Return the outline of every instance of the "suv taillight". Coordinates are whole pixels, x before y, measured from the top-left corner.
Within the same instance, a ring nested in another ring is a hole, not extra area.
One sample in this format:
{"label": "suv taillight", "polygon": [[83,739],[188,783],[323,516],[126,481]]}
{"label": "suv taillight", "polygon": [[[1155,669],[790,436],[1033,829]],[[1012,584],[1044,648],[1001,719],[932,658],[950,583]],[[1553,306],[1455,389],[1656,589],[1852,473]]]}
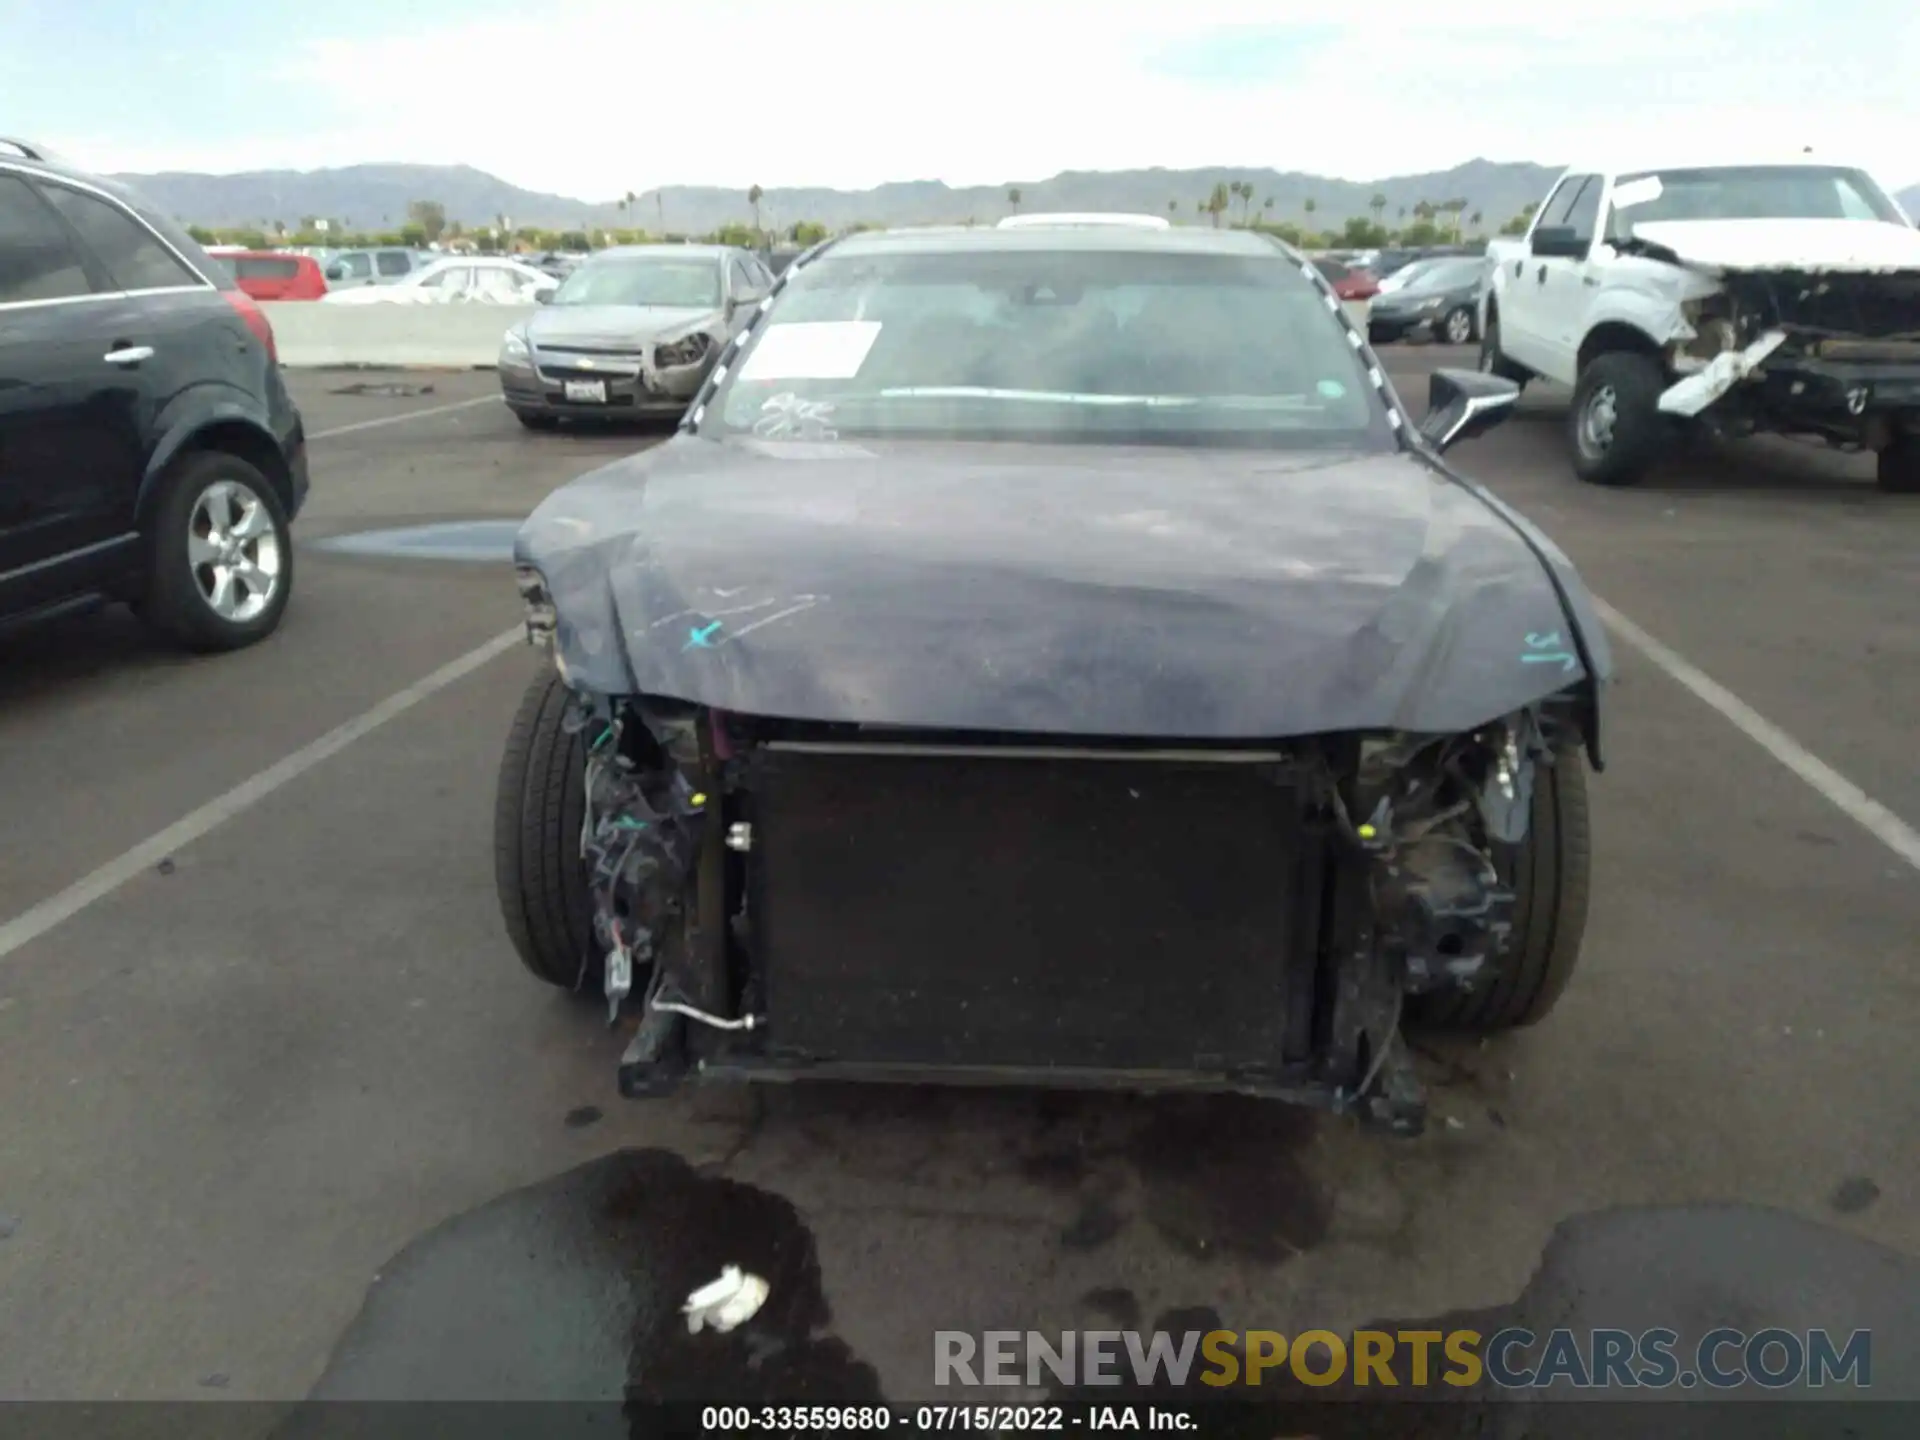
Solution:
{"label": "suv taillight", "polygon": [[277,363],[277,346],[271,325],[265,314],[250,296],[237,288],[221,292],[230,305],[234,308],[248,328],[265,347],[271,361]]}

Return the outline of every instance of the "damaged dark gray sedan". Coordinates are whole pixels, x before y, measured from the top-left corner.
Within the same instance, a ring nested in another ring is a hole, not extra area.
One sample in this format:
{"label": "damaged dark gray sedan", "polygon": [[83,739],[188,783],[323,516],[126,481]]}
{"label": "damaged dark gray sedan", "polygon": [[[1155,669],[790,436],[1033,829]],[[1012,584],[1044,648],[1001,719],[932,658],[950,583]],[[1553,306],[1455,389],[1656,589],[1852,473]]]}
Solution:
{"label": "damaged dark gray sedan", "polygon": [[1440,457],[1510,408],[1516,387],[1495,376],[1443,370],[1417,426],[1314,267],[1274,240],[1244,231],[1034,228],[857,234],[806,255],[720,359],[673,439],[561,488],[526,521],[516,549],[529,633],[556,661],[527,691],[503,759],[497,814],[498,887],[515,948],[541,981],[605,998],[626,1035],[622,1091],[661,1095],[688,1078],[850,1079],[1230,1091],[1319,1105],[1418,1132],[1426,1106],[1400,1036],[1406,1024],[1497,1031],[1538,1021],[1565,987],[1580,950],[1588,888],[1587,770],[1601,767],[1601,693],[1612,662],[1585,588],[1553,543]]}

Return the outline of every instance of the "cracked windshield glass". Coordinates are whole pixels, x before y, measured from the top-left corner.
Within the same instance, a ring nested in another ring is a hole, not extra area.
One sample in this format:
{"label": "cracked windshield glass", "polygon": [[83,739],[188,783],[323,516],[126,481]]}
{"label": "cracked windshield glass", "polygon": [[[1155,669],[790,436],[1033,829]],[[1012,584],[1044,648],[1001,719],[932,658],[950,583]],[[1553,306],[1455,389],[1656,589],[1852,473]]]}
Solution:
{"label": "cracked windshield glass", "polygon": [[1920,766],[1920,98],[1920,15],[1884,0],[1623,0],[1579,19],[1519,0],[1345,11],[1289,3],[651,6],[423,0],[400,11],[0,2],[0,1435],[260,1437],[1161,1432],[1260,1439],[1891,1440],[1920,1435]]}

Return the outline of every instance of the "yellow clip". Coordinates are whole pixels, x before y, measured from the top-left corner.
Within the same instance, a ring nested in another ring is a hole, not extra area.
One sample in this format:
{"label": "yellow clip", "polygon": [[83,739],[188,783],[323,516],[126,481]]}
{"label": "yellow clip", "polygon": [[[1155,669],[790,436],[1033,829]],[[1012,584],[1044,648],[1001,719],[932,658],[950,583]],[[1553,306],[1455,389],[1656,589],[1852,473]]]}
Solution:
{"label": "yellow clip", "polygon": [[1376,831],[1372,825],[1363,823],[1357,827],[1357,834],[1364,839],[1371,839],[1375,837]]}
{"label": "yellow clip", "polygon": [[703,806],[708,798],[703,792],[692,795],[690,803],[695,806]]}

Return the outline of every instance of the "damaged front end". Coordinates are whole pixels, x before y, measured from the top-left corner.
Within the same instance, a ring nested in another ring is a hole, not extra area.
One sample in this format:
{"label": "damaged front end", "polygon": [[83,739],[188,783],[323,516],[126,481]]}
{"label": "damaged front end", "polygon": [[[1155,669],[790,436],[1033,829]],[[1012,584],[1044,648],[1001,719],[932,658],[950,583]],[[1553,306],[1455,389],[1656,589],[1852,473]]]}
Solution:
{"label": "damaged front end", "polygon": [[1725,272],[1718,293],[1685,304],[1683,335],[1669,350],[1670,365],[1680,377],[1659,399],[1662,412],[1699,419],[1716,433],[1731,438],[1761,432],[1817,436],[1840,448],[1884,451],[1900,437],[1920,432],[1920,269],[1865,273],[1759,269]]}
{"label": "damaged front end", "polygon": [[585,816],[579,837],[612,1019],[638,1012],[619,1075],[627,1096],[663,1095],[688,1078],[880,1080],[1239,1092],[1356,1113],[1405,1134],[1423,1129],[1427,1104],[1400,1037],[1401,1023],[1493,986],[1518,963],[1526,854],[1554,766],[1581,766],[1580,710],[1571,691],[1456,736],[1330,735],[1259,748],[988,735],[756,718],[682,702],[574,693],[568,723],[585,746]]}

